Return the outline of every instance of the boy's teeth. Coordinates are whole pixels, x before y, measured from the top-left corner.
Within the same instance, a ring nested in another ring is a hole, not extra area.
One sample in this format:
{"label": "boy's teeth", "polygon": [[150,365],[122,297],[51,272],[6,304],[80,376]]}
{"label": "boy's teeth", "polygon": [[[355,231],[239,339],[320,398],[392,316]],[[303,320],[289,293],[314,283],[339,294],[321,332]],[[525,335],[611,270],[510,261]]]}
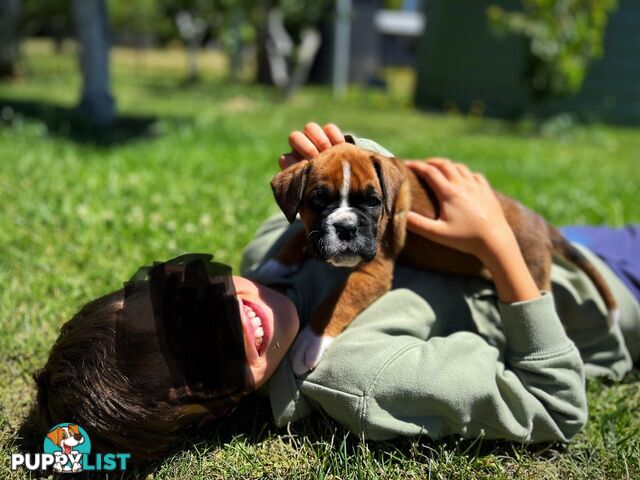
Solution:
{"label": "boy's teeth", "polygon": [[244,313],[249,321],[254,328],[254,334],[255,344],[257,348],[261,347],[264,340],[264,331],[261,320],[250,306],[243,304],[243,309]]}
{"label": "boy's teeth", "polygon": [[245,304],[243,304],[243,309],[248,318],[252,319],[253,318],[257,317],[257,315],[253,309],[249,306]]}

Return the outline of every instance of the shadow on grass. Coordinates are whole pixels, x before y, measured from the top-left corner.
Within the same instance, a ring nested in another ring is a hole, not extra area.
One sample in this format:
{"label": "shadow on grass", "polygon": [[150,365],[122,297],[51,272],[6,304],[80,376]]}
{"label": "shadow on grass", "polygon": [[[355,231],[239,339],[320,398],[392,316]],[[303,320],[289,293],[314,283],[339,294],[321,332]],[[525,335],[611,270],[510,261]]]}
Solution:
{"label": "shadow on grass", "polygon": [[[298,449],[304,448],[339,451],[340,460],[355,466],[363,459],[363,442],[355,435],[322,413],[315,414],[286,429],[278,429],[273,421],[268,398],[255,395],[244,398],[232,415],[203,427],[186,429],[171,451],[161,460],[143,463],[132,461],[125,472],[113,471],[108,478],[121,479],[146,478],[152,476],[176,455],[191,451],[200,455],[207,451],[222,449],[237,441],[256,445],[278,435]],[[394,463],[402,468],[403,462],[410,461],[427,464],[432,460],[438,462],[453,455],[466,458],[470,463],[489,455],[508,456],[515,457],[526,452],[543,458],[555,456],[564,449],[564,445],[555,443],[531,445],[524,445],[500,441],[488,441],[481,438],[466,440],[451,438],[435,441],[425,436],[416,438],[401,438],[390,441],[366,441],[366,456],[380,464],[389,465]],[[40,431],[34,408],[23,421],[18,432],[16,446],[19,452],[41,452],[44,433]],[[95,472],[76,473],[73,478],[104,478]],[[53,478],[68,478],[63,474],[53,474]],[[39,478],[34,472],[29,474],[30,478]],[[333,458],[327,460],[330,464],[337,461]]]}
{"label": "shadow on grass", "polygon": [[[307,450],[321,459],[319,468],[325,468],[337,472],[347,467],[355,470],[362,461],[403,470],[407,462],[422,464],[429,470],[432,464],[455,464],[461,468],[484,472],[489,476],[495,472],[496,459],[500,459],[502,466],[516,473],[523,458],[531,456],[538,460],[551,460],[567,452],[567,445],[557,442],[530,444],[505,441],[487,440],[482,437],[467,440],[451,437],[435,441],[426,436],[416,437],[404,437],[388,441],[363,441],[320,411],[286,428],[277,428],[273,420],[268,396],[250,395],[243,399],[231,415],[200,428],[193,427],[185,430],[176,443],[163,459],[154,462],[138,463],[132,462],[126,472],[111,472],[109,478],[147,478],[164,469],[171,472],[173,462],[181,462],[180,454],[185,453],[200,456],[212,451],[225,449],[244,444],[257,445],[277,437],[288,443],[296,450]],[[29,415],[22,421],[13,446],[18,452],[41,452],[44,433],[40,431],[34,408]],[[634,384],[640,379],[640,371],[634,370],[621,382],[615,382],[610,384]],[[74,475],[74,478],[105,478],[94,473],[87,472]],[[599,381],[598,386],[606,386],[610,381]],[[318,468],[310,465],[310,475]],[[28,475],[32,478],[42,478],[34,473]],[[64,475],[54,475],[54,478],[69,478]]]}
{"label": "shadow on grass", "polygon": [[[233,414],[226,418],[202,428],[185,431],[165,459],[151,463],[135,465],[125,478],[137,478],[152,475],[165,463],[171,463],[171,456],[190,451],[200,455],[220,449],[235,448],[234,444],[258,445],[279,436],[296,450],[314,451],[316,456],[321,459],[319,467],[329,474],[335,473],[344,468],[357,470],[362,462],[373,461],[380,465],[390,466],[394,464],[402,471],[406,462],[415,462],[428,465],[430,461],[440,462],[447,461],[451,456],[465,458],[465,462],[481,467],[482,459],[490,455],[515,458],[526,453],[541,458],[551,458],[564,451],[566,446],[556,442],[537,444],[521,444],[505,441],[487,440],[482,437],[467,440],[451,437],[436,441],[426,436],[416,437],[401,437],[387,441],[364,441],[328,416],[318,411],[293,425],[277,429],[273,419],[268,398],[254,395],[244,398]],[[313,476],[313,470],[319,468],[310,466],[309,475]]]}
{"label": "shadow on grass", "polygon": [[118,116],[114,122],[107,127],[103,127],[93,124],[80,116],[74,108],[63,107],[55,104],[36,100],[20,100],[0,98],[0,127],[14,124],[24,118],[42,122],[50,135],[62,137],[78,143],[107,147],[115,146],[137,140],[154,138],[158,136],[155,126],[157,118],[149,116]]}

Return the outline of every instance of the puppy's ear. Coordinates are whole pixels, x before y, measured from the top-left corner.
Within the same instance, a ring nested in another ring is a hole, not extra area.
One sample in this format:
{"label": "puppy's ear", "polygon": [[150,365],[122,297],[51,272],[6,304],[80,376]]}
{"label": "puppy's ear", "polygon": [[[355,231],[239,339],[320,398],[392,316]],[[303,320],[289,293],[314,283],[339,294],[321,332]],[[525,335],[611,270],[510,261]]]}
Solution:
{"label": "puppy's ear", "polygon": [[310,167],[309,160],[304,160],[294,164],[277,174],[271,182],[271,185],[276,201],[290,223],[294,221],[300,207],[306,184],[307,175]]}
{"label": "puppy's ear", "polygon": [[48,433],[47,436],[56,446],[59,445],[61,439],[62,429],[60,428],[56,428],[56,429]]}
{"label": "puppy's ear", "polygon": [[391,215],[396,198],[400,190],[400,187],[404,179],[403,173],[395,164],[396,160],[391,158],[384,157],[380,157],[376,155],[371,155],[371,159],[377,174],[381,186],[383,197],[383,203],[387,214]]}
{"label": "puppy's ear", "polygon": [[68,425],[69,431],[73,434],[75,435],[80,434],[79,430],[78,425]]}

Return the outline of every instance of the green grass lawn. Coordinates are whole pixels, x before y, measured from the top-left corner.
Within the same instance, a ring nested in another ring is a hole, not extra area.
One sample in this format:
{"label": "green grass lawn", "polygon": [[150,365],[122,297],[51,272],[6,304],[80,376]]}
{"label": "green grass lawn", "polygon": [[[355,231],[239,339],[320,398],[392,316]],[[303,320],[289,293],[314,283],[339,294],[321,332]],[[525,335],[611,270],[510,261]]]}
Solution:
{"label": "green grass lawn", "polygon": [[[334,101],[326,89],[307,89],[286,104],[271,90],[249,85],[226,83],[218,71],[208,70],[201,84],[184,85],[180,60],[171,68],[156,68],[140,54],[119,52],[114,65],[114,91],[122,118],[115,133],[99,136],[68,124],[68,109],[76,102],[81,82],[74,69],[75,57],[69,53],[57,55],[41,45],[28,47],[19,79],[0,85],[0,402],[0,478],[7,476],[10,453],[20,450],[20,426],[33,400],[32,372],[42,365],[61,325],[86,301],[118,288],[141,265],[187,252],[211,252],[237,269],[242,249],[266,216],[277,211],[269,186],[280,153],[287,149],[287,134],[310,120],[336,123],[345,129],[376,140],[401,157],[449,156],[485,173],[495,187],[523,201],[556,224],[585,223],[617,225],[640,221],[640,130],[597,126],[571,128],[549,136],[536,135],[526,124],[510,124],[482,118],[428,114],[407,108],[408,95],[354,90],[342,101]],[[379,443],[361,442],[321,413],[281,431],[273,425],[266,398],[249,398],[218,428],[186,436],[172,457],[137,472],[152,478],[256,478],[265,477],[354,478],[479,478],[640,478],[640,385],[637,371],[621,383],[589,382],[591,414],[588,425],[570,445],[524,446],[483,440],[434,442],[426,438]],[[145,136],[130,137],[151,119]]]}

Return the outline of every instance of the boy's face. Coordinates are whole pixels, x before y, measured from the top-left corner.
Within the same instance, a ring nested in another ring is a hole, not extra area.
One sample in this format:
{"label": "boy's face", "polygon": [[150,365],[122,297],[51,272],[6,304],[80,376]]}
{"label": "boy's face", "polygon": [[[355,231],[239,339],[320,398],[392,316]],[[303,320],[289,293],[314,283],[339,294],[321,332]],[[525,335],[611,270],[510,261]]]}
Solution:
{"label": "boy's face", "polygon": [[244,343],[248,369],[256,389],[260,388],[273,374],[291,345],[299,329],[299,318],[294,304],[283,294],[242,277],[234,276],[232,279],[239,305],[244,337]]}
{"label": "boy's face", "polygon": [[[244,342],[244,356],[246,360],[244,385],[250,385],[256,390],[263,386],[275,371],[289,349],[299,329],[299,317],[293,302],[280,293],[245,278],[233,276],[230,278],[235,293]],[[146,294],[139,297],[137,301],[126,303],[129,321],[134,319],[137,330],[155,332],[156,328],[150,295]],[[207,345],[207,341],[201,338],[200,349]],[[127,352],[121,352],[126,365]],[[215,339],[211,338],[211,347],[215,348]],[[216,322],[217,318],[211,318],[211,322]]]}
{"label": "boy's face", "polygon": [[[246,385],[252,385],[256,391],[271,377],[289,349],[299,329],[299,318],[294,304],[285,296],[274,290],[241,277],[233,276],[231,279],[238,305],[244,344],[244,352],[246,359]],[[146,294],[138,297],[136,301],[127,303],[128,321],[135,319],[136,330],[154,332],[156,328],[150,296]],[[125,364],[127,356],[126,352],[122,352]],[[217,320],[212,318],[212,322]]]}

